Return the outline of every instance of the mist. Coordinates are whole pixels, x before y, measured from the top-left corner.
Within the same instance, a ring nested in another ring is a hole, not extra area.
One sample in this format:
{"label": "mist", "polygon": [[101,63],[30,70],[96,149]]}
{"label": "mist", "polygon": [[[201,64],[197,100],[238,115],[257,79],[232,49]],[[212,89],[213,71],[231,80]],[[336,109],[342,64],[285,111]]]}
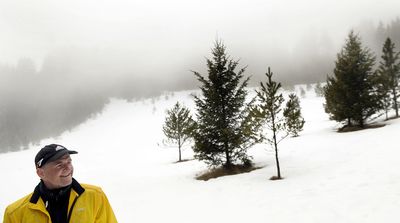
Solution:
{"label": "mist", "polygon": [[[56,136],[99,113],[111,97],[133,100],[157,95],[165,91],[195,89],[199,86],[191,70],[206,74],[206,60],[216,39],[223,41],[231,58],[239,61],[239,67],[247,67],[245,74],[252,77],[250,83],[253,87],[263,80],[265,71],[270,67],[279,81],[286,85],[321,82],[332,72],[336,55],[340,50],[348,33],[352,29],[359,33],[364,43],[378,54],[380,44],[374,33],[380,24],[389,24],[399,16],[400,1],[391,0],[347,1],[341,0],[329,1],[305,0],[263,1],[259,0],[241,1],[214,0],[194,1],[174,0],[170,1],[152,0],[131,1],[127,0],[80,0],[41,1],[17,0],[12,1],[0,0],[0,96],[0,151],[13,151],[21,149],[30,143],[36,143],[45,137]],[[393,41],[400,44],[398,35]]]}

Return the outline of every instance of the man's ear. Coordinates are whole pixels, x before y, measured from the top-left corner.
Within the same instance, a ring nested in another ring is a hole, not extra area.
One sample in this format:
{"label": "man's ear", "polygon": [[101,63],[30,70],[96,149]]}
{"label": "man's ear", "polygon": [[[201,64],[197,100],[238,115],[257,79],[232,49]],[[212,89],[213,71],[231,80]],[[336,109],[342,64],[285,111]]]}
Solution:
{"label": "man's ear", "polygon": [[36,172],[39,177],[42,178],[44,177],[44,170],[41,168],[36,168]]}

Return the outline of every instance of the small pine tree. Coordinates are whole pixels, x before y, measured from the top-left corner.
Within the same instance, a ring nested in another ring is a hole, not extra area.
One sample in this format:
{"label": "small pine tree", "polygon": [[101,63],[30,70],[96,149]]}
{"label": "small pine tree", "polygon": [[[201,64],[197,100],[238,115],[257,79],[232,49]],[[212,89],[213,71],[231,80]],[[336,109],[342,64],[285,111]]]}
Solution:
{"label": "small pine tree", "polygon": [[306,92],[303,87],[298,88],[300,89],[300,94],[302,98],[305,98],[306,94]]}
{"label": "small pine tree", "polygon": [[323,97],[324,95],[323,91],[323,87],[321,83],[318,82],[315,87],[314,90],[315,92],[317,97]]}
{"label": "small pine tree", "polygon": [[283,89],[289,92],[294,92],[295,90],[295,86],[293,85],[285,85],[287,86],[282,86]]}
{"label": "small pine tree", "polygon": [[382,51],[382,60],[380,63],[377,73],[377,81],[378,85],[377,89],[381,97],[381,101],[386,112],[386,118],[388,118],[387,113],[391,105],[395,109],[396,117],[399,117],[398,106],[398,101],[400,88],[399,84],[400,74],[400,52],[395,53],[395,46],[391,39],[387,38],[384,44]]}
{"label": "small pine tree", "polygon": [[306,85],[306,90],[309,91],[312,89],[312,85],[309,83],[307,84]]}
{"label": "small pine tree", "polygon": [[373,80],[373,73],[372,69],[375,61],[375,57],[370,52],[367,48],[363,49],[360,38],[351,31],[344,47],[337,57],[334,70],[334,76],[327,78],[327,84],[324,88],[324,94],[326,103],[324,104],[325,110],[330,116],[330,119],[340,122],[347,121],[347,126],[351,126],[355,122],[359,127],[363,128],[367,119],[376,113],[381,107],[378,96],[375,91],[375,84]]}
{"label": "small pine tree", "polygon": [[261,140],[257,136],[258,130],[261,126],[250,114],[250,108],[253,102],[245,103],[247,92],[245,88],[250,78],[248,78],[241,82],[244,75],[245,68],[235,71],[239,61],[232,61],[226,53],[226,47],[218,40],[212,50],[213,59],[207,59],[208,73],[208,78],[204,77],[197,72],[193,72],[202,85],[200,88],[203,96],[195,96],[195,102],[197,109],[197,127],[194,136],[194,146],[195,158],[203,161],[211,167],[221,166],[228,169],[239,162],[250,165],[251,163],[251,157],[247,155],[247,149]]}
{"label": "small pine tree", "polygon": [[279,92],[281,89],[281,84],[276,82],[271,79],[273,74],[268,67],[268,71],[266,74],[268,81],[265,85],[261,82],[261,91],[256,91],[259,105],[253,109],[253,115],[264,123],[272,136],[263,138],[275,149],[275,157],[277,169],[277,176],[272,177],[271,179],[282,179],[281,175],[279,159],[278,152],[278,144],[285,138],[289,135],[286,128],[285,119],[280,116],[281,110],[281,106],[284,101],[283,95]]}
{"label": "small pine tree", "polygon": [[294,94],[290,94],[289,96],[289,100],[287,101],[286,106],[283,112],[283,116],[285,117],[285,121],[287,129],[287,130],[293,137],[297,137],[302,130],[305,123],[304,119],[302,117],[301,113],[301,109],[299,101],[299,98]]}
{"label": "small pine tree", "polygon": [[190,114],[189,109],[177,102],[172,109],[166,111],[167,115],[163,127],[163,131],[165,135],[168,139],[167,141],[173,144],[178,146],[179,156],[178,162],[182,161],[182,152],[181,150],[182,146],[192,138],[192,134],[195,128],[195,122]]}

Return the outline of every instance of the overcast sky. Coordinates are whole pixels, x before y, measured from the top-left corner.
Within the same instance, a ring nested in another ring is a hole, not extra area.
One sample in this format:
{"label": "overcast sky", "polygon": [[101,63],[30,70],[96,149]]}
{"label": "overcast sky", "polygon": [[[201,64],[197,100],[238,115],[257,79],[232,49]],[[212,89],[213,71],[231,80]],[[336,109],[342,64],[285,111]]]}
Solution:
{"label": "overcast sky", "polygon": [[131,60],[129,64],[143,70],[145,66],[174,68],[187,70],[197,66],[193,64],[192,59],[208,57],[215,38],[222,38],[235,58],[242,58],[249,66],[252,60],[245,57],[251,54],[261,56],[277,49],[281,49],[289,52],[302,41],[310,36],[330,36],[333,46],[342,45],[347,34],[352,27],[363,22],[388,22],[399,16],[400,0],[225,0],[67,0],[0,0],[0,63],[16,64],[19,58],[33,58],[39,68],[46,56],[59,50],[73,50],[108,54],[109,63]]}

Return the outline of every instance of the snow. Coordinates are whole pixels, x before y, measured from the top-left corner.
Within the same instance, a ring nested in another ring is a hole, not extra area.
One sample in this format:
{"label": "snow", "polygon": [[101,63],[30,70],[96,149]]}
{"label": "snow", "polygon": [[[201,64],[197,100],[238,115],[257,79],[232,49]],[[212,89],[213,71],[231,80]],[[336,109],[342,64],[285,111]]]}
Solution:
{"label": "snow", "polygon": [[[0,186],[0,208],[3,212],[7,205],[33,190],[39,180],[35,172],[33,159],[39,148],[50,143],[60,143],[68,148],[78,150],[79,154],[72,156],[75,169],[74,177],[80,182],[100,185],[106,193],[120,222],[262,222],[398,222],[400,218],[400,154],[398,137],[400,128],[400,120],[384,121],[385,127],[346,133],[336,133],[338,124],[329,120],[322,107],[323,99],[310,92],[301,100],[302,112],[306,121],[304,130],[299,137],[285,139],[280,145],[280,158],[283,180],[271,181],[270,177],[276,174],[276,169],[273,150],[264,144],[254,146],[249,152],[254,158],[255,165],[264,167],[249,173],[202,181],[195,180],[195,176],[206,171],[208,166],[195,160],[181,163],[174,163],[178,157],[177,148],[168,148],[162,145],[163,136],[161,127],[165,117],[165,110],[171,108],[178,100],[194,110],[194,105],[190,90],[151,99],[131,102],[113,98],[101,114],[54,139],[45,139],[38,145],[33,145],[27,150],[12,153],[0,154],[0,166],[3,182]],[[183,158],[192,159],[193,153],[188,146],[183,152]]]}

